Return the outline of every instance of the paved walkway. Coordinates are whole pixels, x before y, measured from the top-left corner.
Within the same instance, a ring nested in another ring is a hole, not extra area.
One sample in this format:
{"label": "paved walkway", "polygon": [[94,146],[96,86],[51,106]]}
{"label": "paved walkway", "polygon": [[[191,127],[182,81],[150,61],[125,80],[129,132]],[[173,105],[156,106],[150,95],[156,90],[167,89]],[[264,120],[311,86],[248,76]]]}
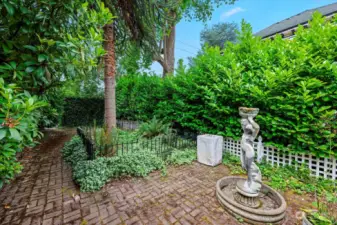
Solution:
{"label": "paved walkway", "polygon": [[79,193],[78,187],[72,182],[71,169],[65,164],[61,158],[60,150],[65,141],[69,140],[71,135],[66,132],[48,132],[46,137],[40,146],[23,154],[22,162],[25,170],[10,185],[6,185],[0,192],[0,201],[4,205],[0,209],[0,224],[8,225],[21,224],[29,225],[70,224],[79,224],[83,225],[94,224],[108,225],[117,224],[222,224],[230,225],[240,223],[224,211],[217,202],[214,191],[216,181],[228,173],[228,169],[224,166],[208,167],[195,163],[189,166],[184,166],[168,169],[168,176],[164,178],[157,172],[153,173],[147,178],[134,178],[113,181],[106,185],[101,191],[93,193]]}

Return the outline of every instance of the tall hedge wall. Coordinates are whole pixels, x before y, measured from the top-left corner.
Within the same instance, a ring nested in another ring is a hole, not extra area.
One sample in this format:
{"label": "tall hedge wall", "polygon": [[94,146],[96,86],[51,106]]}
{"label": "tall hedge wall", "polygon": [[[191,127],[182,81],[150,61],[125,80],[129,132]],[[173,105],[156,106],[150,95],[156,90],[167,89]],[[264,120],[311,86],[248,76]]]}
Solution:
{"label": "tall hedge wall", "polygon": [[118,103],[118,109],[120,116],[127,115],[129,119],[150,118],[154,115],[171,121],[175,121],[185,127],[207,133],[220,134],[228,137],[239,138],[242,133],[238,113],[238,107],[243,106],[260,108],[260,114],[256,119],[261,127],[261,134],[265,141],[278,147],[298,152],[304,152],[309,151],[319,156],[328,155],[337,155],[337,125],[336,121],[337,97],[337,28],[335,21],[329,22],[316,13],[310,24],[310,29],[299,28],[293,40],[283,40],[280,35],[273,40],[262,40],[254,36],[250,26],[242,23],[242,30],[238,37],[238,44],[228,43],[223,53],[219,48],[203,48],[203,53],[194,59],[194,65],[187,70],[179,69],[175,77],[170,77],[162,79],[156,77],[138,76],[128,76],[120,78],[118,86],[123,83],[123,87],[117,89]]}
{"label": "tall hedge wall", "polygon": [[62,126],[83,126],[87,125],[92,124],[95,119],[96,123],[100,125],[103,124],[104,118],[104,99],[98,98],[66,98],[64,105],[64,110],[62,118]]}

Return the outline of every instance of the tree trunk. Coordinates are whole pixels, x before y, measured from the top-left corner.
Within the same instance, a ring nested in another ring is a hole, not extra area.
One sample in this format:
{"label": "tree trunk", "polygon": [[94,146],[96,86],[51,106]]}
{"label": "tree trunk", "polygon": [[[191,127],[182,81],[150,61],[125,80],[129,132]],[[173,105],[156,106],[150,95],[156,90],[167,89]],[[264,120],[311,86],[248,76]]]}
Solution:
{"label": "tree trunk", "polygon": [[176,30],[176,26],[175,24],[171,27],[169,35],[164,37],[164,54],[163,73],[163,77],[167,76],[168,75],[173,75],[174,71],[175,57],[175,42]]}
{"label": "tree trunk", "polygon": [[116,69],[115,52],[115,40],[113,28],[113,24],[108,24],[104,26],[104,47],[106,54],[104,57],[105,68],[104,69],[104,74],[105,96],[104,94],[105,102],[105,109],[104,113],[105,117],[105,125],[109,131],[116,127],[116,103],[115,90],[116,84],[115,73]]}

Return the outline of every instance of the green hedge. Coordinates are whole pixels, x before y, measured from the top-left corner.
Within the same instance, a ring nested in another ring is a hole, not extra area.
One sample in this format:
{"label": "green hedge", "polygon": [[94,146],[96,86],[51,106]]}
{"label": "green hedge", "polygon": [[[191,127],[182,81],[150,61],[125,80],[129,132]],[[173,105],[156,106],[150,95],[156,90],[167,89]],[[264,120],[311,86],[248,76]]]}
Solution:
{"label": "green hedge", "polygon": [[90,124],[95,120],[98,125],[102,125],[104,120],[104,99],[96,98],[65,98],[64,109],[62,120],[62,125],[71,127],[76,126],[84,126]]}
{"label": "green hedge", "polygon": [[[159,77],[145,75],[130,75],[125,78],[123,77],[117,81],[116,93],[117,118],[121,119],[137,121],[146,121],[152,119],[155,110],[157,105],[165,96],[159,96],[163,89],[162,84],[162,79]],[[62,117],[62,126],[84,126],[90,124],[92,124],[95,119],[98,125],[102,125],[104,120],[104,98],[79,98],[70,97],[65,98],[64,111]]]}
{"label": "green hedge", "polygon": [[[242,30],[238,35],[238,44],[227,43],[223,51],[218,48],[204,48],[202,53],[194,59],[193,66],[188,69],[178,68],[176,76],[163,79],[153,76],[142,75],[122,76],[117,82],[117,112],[118,118],[146,121],[155,115],[159,118],[175,122],[185,128],[206,133],[217,134],[238,139],[242,134],[238,111],[238,107],[243,106],[260,108],[260,112],[256,119],[261,128],[261,134],[266,142],[279,148],[304,153],[308,151],[319,156],[337,155],[337,123],[335,114],[337,109],[337,27],[334,21],[328,22],[316,12],[308,30],[300,26],[293,40],[283,40],[281,36],[277,36],[274,40],[263,40],[253,35],[251,27],[243,22]],[[87,120],[90,113],[96,118],[97,112],[104,106],[95,106],[79,103],[76,107],[85,107],[84,111],[75,108],[75,104],[71,105],[71,120],[76,121],[80,119]]]}
{"label": "green hedge", "polygon": [[117,117],[128,120],[141,121],[147,121],[153,118],[153,115],[159,102],[163,100],[166,96],[163,92],[164,87],[163,85],[162,78],[155,76],[149,76],[145,74],[140,75],[133,75],[123,76],[117,81],[116,92]]}
{"label": "green hedge", "polygon": [[[337,99],[337,27],[335,21],[329,22],[316,13],[309,29],[299,28],[293,40],[283,40],[280,35],[273,40],[263,40],[253,35],[251,27],[244,22],[236,44],[227,43],[224,52],[217,48],[204,48],[202,53],[194,59],[193,66],[187,70],[181,69],[177,70],[176,76],[158,80],[153,77],[141,76],[124,76],[118,81],[129,85],[127,89],[132,91],[134,86],[137,91],[132,94],[128,91],[117,93],[119,106],[118,111],[127,112],[129,99],[138,99],[131,104],[134,109],[129,119],[148,118],[154,116],[176,122],[182,126],[205,133],[219,134],[228,137],[239,138],[242,134],[239,118],[238,107],[243,106],[260,108],[260,113],[256,119],[261,127],[261,134],[265,141],[281,149],[286,149],[297,152],[310,152],[319,156],[337,155],[337,123],[336,119]],[[153,83],[154,79],[158,84]]]}

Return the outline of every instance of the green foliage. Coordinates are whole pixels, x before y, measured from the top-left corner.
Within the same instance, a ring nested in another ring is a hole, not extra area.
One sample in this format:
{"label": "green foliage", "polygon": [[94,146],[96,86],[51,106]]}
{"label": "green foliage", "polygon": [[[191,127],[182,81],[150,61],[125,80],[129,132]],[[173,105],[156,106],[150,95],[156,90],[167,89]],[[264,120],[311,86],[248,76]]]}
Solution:
{"label": "green foliage", "polygon": [[306,212],[306,216],[309,221],[314,225],[332,225],[337,223],[337,216],[335,208],[336,208],[337,200],[337,192],[333,193],[326,192],[325,195],[320,198],[318,198],[316,194],[315,197],[315,202],[313,202],[313,206],[317,209],[304,209],[302,210]]}
{"label": "green foliage", "polygon": [[125,130],[118,129],[118,141],[123,143],[127,143],[137,140],[139,137],[139,135],[137,131]]}
{"label": "green foliage", "polygon": [[36,110],[41,107],[46,106],[46,103],[38,100],[37,96],[32,96],[27,92],[21,92],[15,84],[10,84],[6,85],[3,79],[0,77],[0,106],[1,104],[0,113],[0,189],[5,182],[9,182],[15,175],[21,171],[22,167],[16,160],[16,153],[21,152],[24,147],[33,147],[36,142],[34,140],[42,135],[38,130],[37,124],[40,115]]}
{"label": "green foliage", "polygon": [[94,160],[82,161],[76,164],[73,168],[73,177],[74,181],[80,185],[80,189],[85,192],[98,190],[102,187],[103,187],[109,178],[109,170],[107,166],[106,159],[104,158],[99,158]]}
{"label": "green foliage", "polygon": [[[270,163],[263,162],[257,165],[260,169],[265,183],[273,188],[284,191],[289,190],[293,190],[296,194],[309,193],[316,193],[320,194],[331,193],[337,194],[336,184],[335,181],[317,178],[310,176],[310,171],[305,164],[297,165],[298,169],[297,167],[288,165],[283,167],[273,167]],[[227,153],[223,158],[223,163],[230,168],[232,174],[246,174],[245,170],[241,169],[241,165],[240,158],[236,156],[231,155]]]}
{"label": "green foliage", "polygon": [[163,121],[159,120],[155,117],[153,119],[147,122],[142,123],[139,127],[138,131],[141,136],[147,138],[151,138],[160,135],[166,135],[172,133],[172,131],[170,127],[171,126],[170,123],[164,123]]}
{"label": "green foliage", "polygon": [[[40,97],[51,104],[41,110],[41,120],[39,125],[48,127],[57,125],[59,121],[58,113],[62,113],[62,102],[64,89],[60,91],[60,87],[64,84],[75,80],[79,80],[83,81],[97,66],[99,59],[105,54],[102,44],[103,38],[102,36],[103,32],[102,27],[107,23],[111,22],[112,16],[108,9],[99,1],[93,0],[88,1],[78,0],[32,0],[28,1],[15,0],[1,1],[0,6],[1,15],[0,20],[1,27],[0,32],[3,41],[0,44],[0,76],[4,79],[6,83],[15,83],[18,87]],[[78,86],[82,86],[84,84],[77,82]],[[75,89],[73,85],[68,88]]]}
{"label": "green foliage", "polygon": [[150,69],[150,67],[153,61],[151,53],[142,48],[141,48],[133,43],[132,43],[128,45],[123,49],[123,54],[118,54],[117,57],[117,63],[118,61],[117,70],[117,77],[122,76],[120,75],[135,74],[140,73],[140,71],[146,69]]}
{"label": "green foliage", "polygon": [[100,157],[94,160],[90,161],[82,161],[76,164],[73,170],[73,174],[74,180],[81,186],[81,191],[91,191],[98,190],[105,184],[108,179],[114,178],[118,178],[128,176],[136,176],[145,177],[151,172],[155,170],[161,170],[166,171],[165,165],[163,161],[151,152],[147,151],[137,151],[118,156],[107,158]]}
{"label": "green foliage", "polygon": [[207,44],[214,47],[217,46],[221,49],[225,48],[225,44],[227,41],[235,43],[237,38],[236,39],[238,29],[238,25],[234,22],[228,23],[230,22],[222,22],[224,23],[220,23],[212,25],[212,27],[206,27],[201,31],[200,36],[200,40],[202,41],[203,45]]}
{"label": "green foliage", "polygon": [[89,71],[84,75],[78,74],[78,76],[71,78],[73,79],[68,79],[62,86],[59,95],[61,95],[65,96],[65,98],[73,97],[74,98],[103,98],[104,94],[103,77],[103,73],[104,71],[101,64],[96,68],[94,68],[90,71]]}
{"label": "green foliage", "polygon": [[98,125],[102,125],[104,120],[104,99],[98,98],[66,98],[64,101],[64,105],[63,109],[64,111],[62,118],[62,126],[68,126],[72,127],[77,126],[87,126],[91,124],[95,121]]}
{"label": "green foliage", "polygon": [[[122,109],[119,113],[119,117],[137,120],[141,118],[149,119],[155,115],[159,118],[175,122],[186,128],[204,133],[217,134],[238,139],[242,133],[239,120],[238,107],[243,106],[260,108],[260,112],[256,119],[261,128],[261,134],[266,143],[285,150],[302,153],[309,152],[321,157],[337,155],[337,121],[336,117],[337,85],[337,46],[335,42],[337,35],[337,28],[334,21],[328,22],[319,14],[315,13],[308,29],[299,28],[293,40],[283,40],[280,35],[273,40],[263,40],[253,35],[251,27],[243,21],[237,44],[228,43],[223,51],[217,47],[204,47],[204,53],[198,56],[193,60],[194,64],[189,70],[179,70],[175,77],[169,77],[153,82],[154,78],[126,76],[121,77],[117,86],[117,108]],[[130,93],[134,86],[136,91],[132,100]]]}
{"label": "green foliage", "polygon": [[150,76],[144,73],[143,75],[141,74],[122,76],[117,82],[116,95],[117,117],[123,119],[145,121],[152,119],[154,111],[156,106],[159,102],[165,96],[161,96],[163,88],[161,78],[156,76]]}
{"label": "green foliage", "polygon": [[88,156],[85,148],[80,137],[76,135],[70,141],[66,143],[65,144],[62,150],[62,154],[65,161],[69,163],[70,165],[74,166],[79,162],[80,162],[84,161],[88,159]]}
{"label": "green foliage", "polygon": [[104,125],[103,129],[102,127],[97,127],[95,121],[93,127],[85,127],[84,129],[84,133],[87,139],[91,140],[92,141],[90,142],[94,144],[95,152],[95,156],[107,156],[106,154],[110,153],[109,154],[109,156],[113,156],[116,152],[115,153],[114,147],[117,143],[119,141],[118,138],[118,130],[115,128],[109,131]]}
{"label": "green foliage", "polygon": [[85,73],[97,64],[97,58],[105,55],[102,44],[102,26],[111,21],[112,17],[111,13],[99,1],[96,5],[95,1],[67,0],[36,0],[28,1],[13,0],[0,3],[0,7],[2,14],[0,21],[2,27],[0,34],[4,41],[1,43],[0,58],[0,71],[4,80],[14,81],[21,87],[34,93],[42,94],[46,90],[53,87],[59,83],[62,79]]}
{"label": "green foliage", "polygon": [[162,170],[162,173],[166,174],[166,169],[164,161],[155,155],[154,152],[142,149],[125,153],[120,156],[108,157],[99,157],[94,160],[87,160],[87,154],[81,140],[78,136],[74,136],[71,141],[67,142],[62,150],[63,158],[73,166],[73,175],[74,181],[80,185],[82,191],[90,191],[99,190],[110,178],[118,178],[128,176],[137,176],[144,177],[154,170]]}
{"label": "green foliage", "polygon": [[168,164],[177,165],[190,164],[197,159],[197,153],[196,149],[185,149],[183,150],[174,150],[170,156],[168,157],[167,162]]}
{"label": "green foliage", "polygon": [[[233,3],[237,0],[182,0],[184,1],[180,1],[180,3],[178,13],[179,14],[189,20],[196,19],[194,20],[206,22],[207,20],[211,19],[212,12],[213,12],[215,7],[218,7],[225,4],[235,4]],[[177,17],[180,18],[182,17]]]}
{"label": "green foliage", "polygon": [[308,218],[310,222],[314,225],[333,225],[332,221],[326,217],[324,216],[320,213],[316,211],[307,211],[308,213]]}
{"label": "green foliage", "polygon": [[232,155],[228,153],[225,153],[223,156],[223,164],[229,167],[230,171],[232,175],[239,175],[244,174],[246,173],[244,169],[243,169],[241,165],[240,158],[236,156]]}
{"label": "green foliage", "polygon": [[163,161],[152,152],[144,150],[136,151],[127,153],[121,156],[111,157],[112,158],[107,158],[106,162],[109,169],[110,176],[116,178],[126,176],[137,176],[144,177],[148,175],[151,171],[165,169],[165,165]]}

